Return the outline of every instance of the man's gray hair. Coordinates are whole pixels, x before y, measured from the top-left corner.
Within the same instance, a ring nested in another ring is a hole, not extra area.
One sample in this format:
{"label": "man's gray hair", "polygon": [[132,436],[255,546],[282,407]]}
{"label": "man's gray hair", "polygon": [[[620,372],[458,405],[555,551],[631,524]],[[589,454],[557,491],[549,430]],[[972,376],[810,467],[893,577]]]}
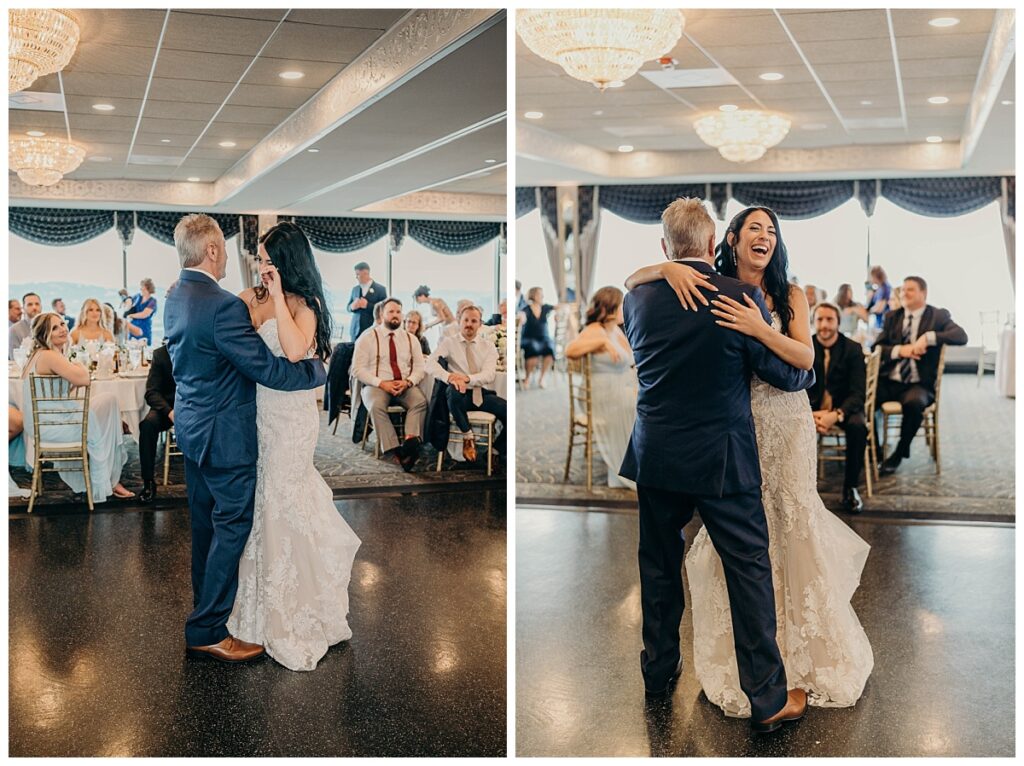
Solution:
{"label": "man's gray hair", "polygon": [[663,232],[669,257],[675,259],[706,256],[708,242],[715,234],[715,224],[701,200],[697,198],[679,198],[669,205],[662,214]]}
{"label": "man's gray hair", "polygon": [[482,319],[483,314],[483,310],[480,306],[474,305],[471,301],[460,307],[457,314],[457,319],[461,321],[461,317],[465,312],[470,310],[478,312],[478,313]]}
{"label": "man's gray hair", "polygon": [[190,214],[183,217],[176,226],[174,233],[174,240],[182,268],[198,267],[205,259],[207,244],[223,235],[218,224],[211,216],[204,214]]}

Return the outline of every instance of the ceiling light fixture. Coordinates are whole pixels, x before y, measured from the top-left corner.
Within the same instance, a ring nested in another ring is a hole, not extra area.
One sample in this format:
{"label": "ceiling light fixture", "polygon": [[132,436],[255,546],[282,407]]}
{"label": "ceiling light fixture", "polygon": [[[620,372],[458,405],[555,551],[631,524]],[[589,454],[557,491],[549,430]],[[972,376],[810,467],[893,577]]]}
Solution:
{"label": "ceiling light fixture", "polygon": [[9,139],[9,167],[16,172],[19,178],[27,184],[35,186],[52,186],[60,182],[65,175],[77,169],[85,159],[85,148],[62,139],[33,137],[33,138]]}
{"label": "ceiling light fixture", "polygon": [[608,83],[606,87],[614,89],[620,88],[625,86],[625,82],[621,80],[617,80]]}
{"label": "ceiling light fixture", "polygon": [[682,13],[675,9],[522,9],[517,14],[516,30],[527,47],[542,58],[560,65],[566,73],[575,78],[593,84],[601,90],[618,81],[623,82],[633,76],[645,62],[668,54],[681,36],[685,20]]}
{"label": "ceiling light fixture", "polygon": [[33,137],[42,137],[46,135],[45,132],[37,130],[31,130],[27,131],[26,135]]}
{"label": "ceiling light fixture", "polygon": [[220,147],[228,148],[232,148],[236,146],[236,143],[232,141],[223,141],[219,143]]}
{"label": "ceiling light fixture", "polygon": [[524,117],[527,119],[535,120],[543,118],[543,113],[538,111],[528,111],[524,113]]}
{"label": "ceiling light fixture", "polygon": [[873,104],[874,103],[870,100],[861,100],[859,105],[865,106],[869,106]]}
{"label": "ceiling light fixture", "polygon": [[707,144],[718,149],[722,157],[731,162],[750,162],[761,158],[767,150],[781,142],[789,132],[791,121],[782,115],[758,110],[739,110],[734,112],[720,113],[713,113],[699,119],[693,125],[699,137]]}
{"label": "ceiling light fixture", "polygon": [[187,178],[187,181],[190,182],[195,183],[200,181],[199,177],[192,176]]}
{"label": "ceiling light fixture", "polygon": [[9,9],[9,95],[26,89],[41,76],[61,71],[68,63],[74,54],[80,38],[80,28],[74,16],[67,10],[32,8],[29,9]]}
{"label": "ceiling light fixture", "polygon": [[620,145],[617,150],[622,153],[628,153],[633,151],[634,147],[631,145]]}
{"label": "ceiling light fixture", "polygon": [[103,111],[107,112],[116,110],[113,105],[105,103],[92,104],[92,108],[98,111]]}
{"label": "ceiling light fixture", "polygon": [[309,153],[319,153],[321,149],[315,148],[311,148],[306,151]]}
{"label": "ceiling light fixture", "polygon": [[938,105],[945,104],[949,101],[948,97],[940,96],[934,96],[928,98],[928,103]]}
{"label": "ceiling light fixture", "polygon": [[495,164],[497,161],[494,159],[485,159],[485,164]]}
{"label": "ceiling light fixture", "polygon": [[603,110],[596,110],[592,112],[593,116],[601,116],[605,113],[604,112]]}
{"label": "ceiling light fixture", "polygon": [[726,112],[733,112],[737,111],[739,107],[733,104],[724,104],[719,107],[719,111]]}
{"label": "ceiling light fixture", "polygon": [[1012,105],[1014,102],[1011,100],[1002,100],[1001,103],[1003,105]]}
{"label": "ceiling light fixture", "polygon": [[941,136],[928,136],[925,140],[929,143],[941,143],[943,140]]}
{"label": "ceiling light fixture", "polygon": [[296,80],[301,79],[305,76],[303,72],[292,70],[287,71],[279,72],[279,78],[287,80]]}
{"label": "ceiling light fixture", "polygon": [[161,139],[161,143],[170,143],[172,139],[168,139],[164,138],[166,139]]}
{"label": "ceiling light fixture", "polygon": [[930,26],[941,28],[954,26],[960,23],[960,19],[953,17],[939,17],[932,19],[928,22]]}
{"label": "ceiling light fixture", "polygon": [[774,72],[767,72],[759,75],[759,79],[766,81],[776,81],[784,79],[784,75],[782,73]]}

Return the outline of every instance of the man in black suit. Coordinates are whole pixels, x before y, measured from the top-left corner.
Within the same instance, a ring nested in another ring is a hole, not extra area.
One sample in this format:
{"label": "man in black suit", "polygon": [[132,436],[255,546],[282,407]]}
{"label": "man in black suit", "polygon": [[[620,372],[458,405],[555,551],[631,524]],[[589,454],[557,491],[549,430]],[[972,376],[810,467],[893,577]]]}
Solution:
{"label": "man in black suit", "polygon": [[[761,499],[761,475],[750,400],[751,373],[785,391],[800,391],[813,384],[813,373],[786,365],[757,340],[718,325],[708,306],[685,312],[672,288],[663,280],[634,288],[624,299],[625,330],[636,360],[639,388],[636,420],[620,473],[638,484],[640,537],[639,554],[644,648],[640,662],[648,695],[664,694],[681,672],[679,628],[684,606],[681,571],[684,549],[682,530],[697,509],[722,560],[729,592],[740,684],[752,704],[751,725],[758,731],[774,731],[785,721],[801,718],[806,708],[806,695],[797,690],[787,694],[787,679],[776,640],[775,603],[765,515]],[[714,272],[715,226],[699,199],[681,199],[670,205],[663,215],[665,237],[661,243],[668,259],[683,260],[706,275],[719,292],[743,303],[745,294],[755,299],[767,323],[769,316],[760,290]]]}
{"label": "man in black suit", "polygon": [[143,489],[139,495],[139,502],[145,504],[151,503],[155,499],[157,491],[154,476],[155,461],[159,434],[170,429],[174,422],[175,383],[172,374],[171,360],[165,344],[154,349],[146,386],[145,399],[151,409],[140,424],[139,449]]}
{"label": "man in black suit", "polygon": [[834,426],[844,430],[846,442],[846,463],[841,505],[846,512],[857,513],[863,509],[863,502],[858,494],[857,487],[864,464],[864,457],[868,431],[864,414],[866,379],[866,370],[862,346],[839,332],[840,310],[834,303],[822,302],[815,305],[814,316],[815,333],[813,337],[815,384],[807,390],[816,428],[819,434],[827,433]]}
{"label": "man in black suit", "polygon": [[922,277],[910,276],[904,280],[901,294],[902,308],[887,314],[883,330],[874,344],[882,349],[877,400],[878,407],[889,401],[899,401],[902,406],[902,422],[899,442],[894,452],[879,467],[880,475],[889,475],[895,472],[903,459],[909,457],[911,443],[923,420],[923,411],[935,400],[935,389],[941,345],[965,345],[968,340],[966,332],[952,320],[948,310],[927,305],[927,283]]}
{"label": "man in black suit", "polygon": [[370,275],[370,266],[365,262],[360,262],[354,266],[357,284],[352,290],[347,310],[354,315],[350,327],[350,341],[355,342],[361,333],[373,325],[374,319],[374,307],[387,298],[386,288],[372,279]]}

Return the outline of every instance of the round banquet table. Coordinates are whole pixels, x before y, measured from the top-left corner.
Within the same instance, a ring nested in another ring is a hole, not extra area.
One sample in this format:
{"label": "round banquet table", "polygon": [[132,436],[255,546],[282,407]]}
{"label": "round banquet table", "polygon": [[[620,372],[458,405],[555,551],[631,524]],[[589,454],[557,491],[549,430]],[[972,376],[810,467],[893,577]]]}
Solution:
{"label": "round banquet table", "polygon": [[1000,331],[999,340],[999,348],[996,360],[995,374],[997,391],[1002,395],[1009,398],[1015,398],[1015,327],[1007,326]]}

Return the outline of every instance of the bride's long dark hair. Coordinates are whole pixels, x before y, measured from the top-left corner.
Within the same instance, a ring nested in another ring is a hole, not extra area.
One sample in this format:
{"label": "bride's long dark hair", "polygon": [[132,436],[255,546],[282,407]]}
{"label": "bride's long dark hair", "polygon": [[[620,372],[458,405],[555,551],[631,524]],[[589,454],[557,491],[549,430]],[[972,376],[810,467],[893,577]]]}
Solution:
{"label": "bride's long dark hair", "polygon": [[794,316],[790,301],[790,286],[788,280],[788,252],[784,242],[777,215],[769,208],[761,206],[753,206],[740,211],[730,222],[723,238],[716,248],[715,268],[720,274],[738,279],[738,270],[735,246],[728,243],[728,236],[731,231],[734,237],[734,242],[738,243],[741,230],[747,218],[754,211],[761,211],[768,215],[774,225],[776,234],[776,246],[764,274],[764,288],[772,300],[774,310],[778,313],[781,320],[783,334],[787,334],[789,323]]}
{"label": "bride's long dark hair", "polygon": [[[265,248],[272,264],[277,268],[283,291],[300,297],[316,316],[315,353],[322,361],[326,361],[331,352],[332,323],[323,289],[322,278],[316,264],[310,242],[302,230],[294,222],[284,221],[274,226],[262,235],[259,241]],[[265,286],[260,285],[255,288],[256,300],[263,303],[270,294]]]}

